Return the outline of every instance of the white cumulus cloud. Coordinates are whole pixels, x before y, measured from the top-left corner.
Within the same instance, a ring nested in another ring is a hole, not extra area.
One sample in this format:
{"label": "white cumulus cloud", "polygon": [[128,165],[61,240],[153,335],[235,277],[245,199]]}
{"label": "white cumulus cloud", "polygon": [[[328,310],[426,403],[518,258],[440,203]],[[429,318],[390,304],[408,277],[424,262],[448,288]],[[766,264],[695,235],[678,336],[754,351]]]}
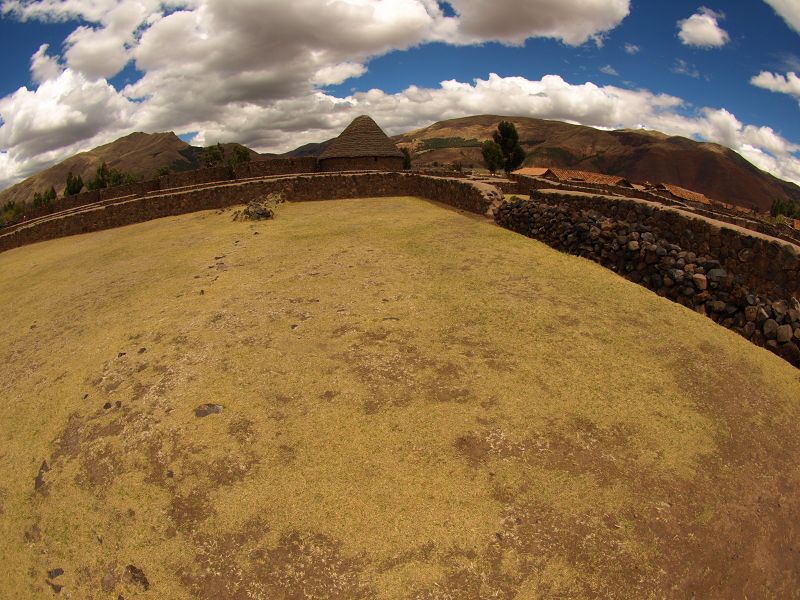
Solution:
{"label": "white cumulus cloud", "polygon": [[765,2],[773,8],[778,15],[782,17],[789,27],[800,33],[800,2],[797,0],[765,0]]}
{"label": "white cumulus cloud", "polygon": [[[322,88],[365,74],[373,57],[435,41],[456,44],[497,42],[516,45],[531,37],[550,37],[566,44],[600,43],[603,35],[621,22],[630,10],[629,0],[451,0],[455,16],[446,17],[436,0],[171,0],[0,0],[0,11],[19,19],[55,21],[79,18],[83,23],[71,33],[60,56],[44,45],[31,58],[30,68],[36,84],[0,99],[0,189],[64,158],[134,131],[196,132],[194,144],[237,141],[261,151],[280,152],[335,136],[358,114],[369,113],[390,133],[401,133],[447,118],[489,113],[557,119],[602,128],[648,128],[726,144],[778,176],[800,181],[798,149],[773,130],[742,123],[731,112],[709,108],[697,110],[676,96],[591,83],[569,83],[556,74],[536,80],[491,74],[473,81],[448,80],[431,87],[411,86],[393,95],[378,89],[347,95],[326,94]],[[131,60],[143,76],[119,90],[107,81]]]}
{"label": "white cumulus cloud", "polygon": [[705,48],[712,48],[721,47],[729,42],[729,34],[719,26],[719,20],[724,19],[724,15],[702,6],[697,12],[688,18],[678,22],[679,31],[678,35],[684,45],[695,46]]}
{"label": "white cumulus cloud", "polygon": [[751,79],[751,83],[756,86],[773,92],[787,94],[800,101],[800,78],[795,72],[790,72],[786,75],[777,74],[771,72],[763,71]]}
{"label": "white cumulus cloud", "polygon": [[42,44],[38,50],[31,58],[30,69],[33,81],[40,83],[55,78],[61,73],[62,69],[59,64],[58,59],[48,54],[49,44]]}
{"label": "white cumulus cloud", "polygon": [[537,0],[522,2],[514,0],[450,0],[450,4],[459,16],[455,20],[455,31],[449,36],[453,41],[470,42],[485,40],[494,40],[512,44],[520,44],[530,37],[547,37],[559,39],[570,45],[579,45],[591,39],[598,39],[604,33],[616,27],[630,13],[630,0]]}

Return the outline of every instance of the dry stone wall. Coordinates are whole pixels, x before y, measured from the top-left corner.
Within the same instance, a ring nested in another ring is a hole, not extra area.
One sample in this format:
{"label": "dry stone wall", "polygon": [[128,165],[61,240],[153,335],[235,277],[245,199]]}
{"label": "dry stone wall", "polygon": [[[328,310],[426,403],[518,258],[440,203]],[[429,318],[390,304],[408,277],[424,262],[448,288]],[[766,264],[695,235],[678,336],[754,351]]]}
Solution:
{"label": "dry stone wall", "polygon": [[203,210],[216,209],[244,203],[275,193],[282,194],[289,201],[321,200],[360,197],[416,196],[438,201],[463,210],[481,214],[491,214],[502,203],[503,197],[497,189],[488,185],[460,180],[420,176],[407,173],[339,173],[280,177],[219,183],[205,187],[198,187],[159,194],[124,198],[117,202],[100,203],[43,218],[0,234],[0,251],[55,238],[112,228],[153,219]]}
{"label": "dry stone wall", "polygon": [[343,158],[334,157],[332,158],[324,158],[319,160],[319,171],[326,172],[352,171],[363,170],[396,171],[403,170],[403,157],[365,157]]}
{"label": "dry stone wall", "polygon": [[718,323],[736,331],[754,343],[777,353],[796,366],[800,366],[800,249],[796,246],[674,209],[643,201],[603,196],[532,193],[529,201],[516,199],[501,206],[495,213],[496,222],[504,227],[546,243],[554,248],[590,259],[663,296],[708,316]]}

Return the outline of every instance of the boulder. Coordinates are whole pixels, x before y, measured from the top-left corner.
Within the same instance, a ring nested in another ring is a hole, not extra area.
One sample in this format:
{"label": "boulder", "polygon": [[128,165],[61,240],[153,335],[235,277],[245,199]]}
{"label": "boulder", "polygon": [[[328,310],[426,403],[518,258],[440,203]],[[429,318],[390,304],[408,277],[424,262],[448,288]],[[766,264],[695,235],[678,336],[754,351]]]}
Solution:
{"label": "boulder", "polygon": [[773,319],[767,319],[764,323],[762,327],[763,332],[765,337],[769,340],[773,340],[776,338],[778,329],[779,327],[777,322]]}
{"label": "boulder", "polygon": [[713,268],[708,271],[707,275],[709,280],[715,283],[720,283],[724,281],[727,276],[727,274],[725,270],[721,268]]}
{"label": "boulder", "polygon": [[780,343],[785,343],[790,341],[793,337],[793,333],[791,325],[786,324],[778,327],[776,333],[776,340]]}
{"label": "boulder", "polygon": [[698,290],[702,291],[707,289],[708,285],[707,277],[704,275],[695,273],[692,277],[692,280],[695,286]]}
{"label": "boulder", "polygon": [[755,306],[747,306],[744,311],[746,322],[755,322],[757,318],[758,314],[758,308]]}

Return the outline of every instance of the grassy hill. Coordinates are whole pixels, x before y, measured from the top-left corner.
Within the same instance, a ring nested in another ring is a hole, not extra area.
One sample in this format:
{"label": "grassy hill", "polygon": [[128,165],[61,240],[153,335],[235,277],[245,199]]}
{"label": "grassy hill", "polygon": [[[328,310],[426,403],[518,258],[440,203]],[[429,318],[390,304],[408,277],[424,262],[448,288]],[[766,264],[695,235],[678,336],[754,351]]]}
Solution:
{"label": "grassy hill", "polygon": [[791,366],[740,337],[597,266],[502,229],[482,219],[411,197],[283,204],[274,221],[255,224],[232,221],[231,211],[198,213],[29,246],[0,254],[0,455],[5,469],[0,485],[0,598],[74,597],[235,598],[663,598],[795,597],[800,585],[800,466],[800,375]]}
{"label": "grassy hill", "polygon": [[[43,192],[53,186],[60,196],[63,192],[67,175],[70,171],[76,176],[80,175],[85,183],[93,178],[98,167],[104,162],[110,167],[143,178],[152,178],[156,176],[160,168],[165,167],[175,171],[184,171],[196,169],[202,166],[202,148],[191,146],[171,132],[149,134],[136,132],[110,143],[76,155],[28,178],[23,181],[0,192],[0,206],[8,202],[26,203],[30,202],[35,192]],[[231,155],[233,148],[240,144],[224,144],[226,156]],[[261,160],[264,156],[248,149],[252,160]]]}
{"label": "grassy hill", "polygon": [[[435,162],[445,164],[459,161],[466,166],[483,164],[479,147],[463,147],[463,141],[490,139],[500,121],[505,119],[515,122],[523,146],[528,155],[524,166],[565,167],[623,176],[637,182],[670,183],[701,192],[717,200],[767,211],[775,198],[791,199],[800,203],[800,186],[780,180],[757,168],[735,152],[718,144],[700,143],[689,139],[646,130],[605,131],[561,122],[519,117],[506,117],[483,115],[438,122],[429,127],[392,138],[397,142],[416,149],[414,165],[429,165]],[[449,139],[462,141],[441,147],[430,143]]]}

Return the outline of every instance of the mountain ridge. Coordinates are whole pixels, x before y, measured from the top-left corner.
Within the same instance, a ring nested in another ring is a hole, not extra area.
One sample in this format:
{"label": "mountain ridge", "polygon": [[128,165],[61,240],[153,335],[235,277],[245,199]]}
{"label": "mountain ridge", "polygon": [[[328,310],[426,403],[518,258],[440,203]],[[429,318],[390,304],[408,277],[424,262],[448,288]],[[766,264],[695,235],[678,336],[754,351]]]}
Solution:
{"label": "mountain ridge", "polygon": [[[426,167],[460,162],[464,166],[482,167],[480,142],[489,139],[501,120],[514,121],[527,154],[524,166],[570,168],[621,176],[635,182],[668,183],[700,192],[716,200],[765,211],[769,210],[776,197],[800,203],[800,186],[780,179],[760,169],[729,148],[713,143],[697,141],[652,130],[603,130],[551,120],[495,115],[478,115],[441,121],[391,138],[400,147],[410,148],[414,167]],[[54,186],[58,193],[62,192],[68,171],[81,176],[86,183],[101,163],[141,177],[153,177],[163,166],[178,172],[201,167],[201,149],[190,145],[171,132],[148,133],[134,132],[115,141],[75,155],[0,192],[0,205],[12,201],[20,203],[30,201],[34,193]],[[319,156],[334,139],[317,143],[309,143],[280,155],[258,153],[248,148],[251,160]],[[225,144],[225,150],[241,145]]]}

